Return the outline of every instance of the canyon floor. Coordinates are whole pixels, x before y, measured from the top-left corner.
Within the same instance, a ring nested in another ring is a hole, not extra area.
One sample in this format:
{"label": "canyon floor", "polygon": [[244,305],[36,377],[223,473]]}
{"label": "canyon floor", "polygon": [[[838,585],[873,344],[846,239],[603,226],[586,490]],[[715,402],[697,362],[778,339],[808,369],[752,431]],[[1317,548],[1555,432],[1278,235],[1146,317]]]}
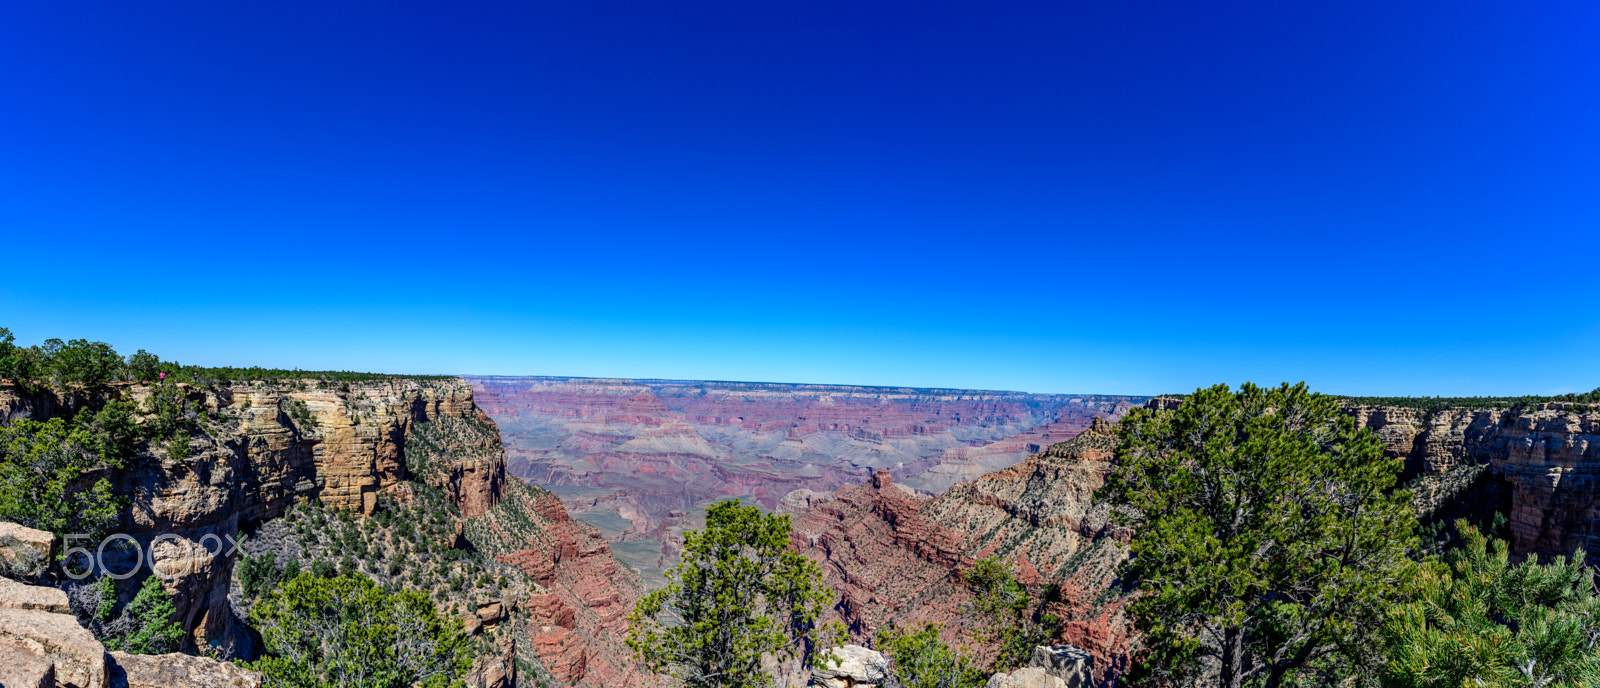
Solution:
{"label": "canyon floor", "polygon": [[865,482],[877,470],[887,471],[898,484],[926,497],[939,495],[951,486],[1018,463],[1030,455],[1082,433],[1096,417],[1116,417],[1145,401],[1144,397],[861,386],[551,377],[468,377],[480,407],[500,426],[510,472],[559,496],[573,517],[601,530],[616,557],[638,569],[651,587],[662,583],[661,573],[676,561],[676,543],[683,529],[700,527],[706,504],[732,497],[771,510],[796,489],[824,492]]}

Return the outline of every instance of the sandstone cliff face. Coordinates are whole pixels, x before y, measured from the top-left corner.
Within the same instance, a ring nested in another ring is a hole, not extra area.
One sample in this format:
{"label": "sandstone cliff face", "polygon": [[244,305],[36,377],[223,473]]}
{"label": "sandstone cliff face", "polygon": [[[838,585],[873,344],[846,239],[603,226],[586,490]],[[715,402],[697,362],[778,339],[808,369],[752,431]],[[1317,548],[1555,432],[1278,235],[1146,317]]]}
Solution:
{"label": "sandstone cliff face", "polygon": [[[183,573],[165,585],[174,595],[179,617],[197,646],[215,646],[224,651],[241,650],[227,600],[233,565],[226,543],[237,538],[241,525],[277,516],[297,498],[315,498],[330,506],[371,514],[379,491],[394,485],[406,475],[406,445],[414,427],[458,420],[493,426],[475,407],[470,386],[459,380],[394,379],[345,384],[310,381],[255,382],[201,389],[181,385],[190,401],[206,409],[206,433],[192,438],[188,457],[176,459],[157,446],[135,457],[121,470],[104,470],[118,494],[130,502],[117,531],[133,536],[144,550],[160,535],[154,549],[155,567]],[[498,499],[503,485],[504,459],[496,440],[491,447],[480,440],[473,446],[439,448],[445,463],[435,482],[453,496],[466,512],[486,512]],[[49,394],[20,395],[0,388],[0,418],[11,419],[63,414],[98,400],[59,399]],[[147,385],[117,385],[106,395],[143,403],[153,390]],[[132,559],[118,562],[118,572],[133,567]]]}
{"label": "sandstone cliff face", "polygon": [[[1390,406],[1347,405],[1345,410],[1362,426],[1374,430],[1384,442],[1386,455],[1405,459],[1407,477],[1419,476],[1418,489],[1431,489],[1430,479],[1468,468],[1484,465],[1509,494],[1513,552],[1546,556],[1568,555],[1582,547],[1591,558],[1600,554],[1600,414],[1588,405],[1553,401],[1531,407],[1426,409]],[[1154,409],[1177,408],[1179,400],[1156,397],[1145,406]],[[1458,505],[1454,506],[1482,509],[1498,508],[1495,504]]]}
{"label": "sandstone cliff face", "polygon": [[1425,475],[1440,474],[1458,465],[1487,463],[1492,473],[1510,491],[1512,547],[1517,554],[1567,555],[1582,547],[1592,557],[1600,554],[1600,449],[1600,414],[1581,404],[1549,403],[1526,409],[1446,409],[1432,413],[1410,408],[1352,406],[1348,410],[1362,425],[1373,429],[1384,439],[1387,454],[1406,458],[1408,468]]}
{"label": "sandstone cliff face", "polygon": [[946,641],[982,648],[964,627],[961,608],[971,597],[961,575],[980,557],[999,556],[1013,563],[1022,582],[1037,586],[1059,584],[1062,596],[1049,609],[1068,621],[1061,640],[1090,650],[1100,679],[1121,674],[1128,662],[1128,627],[1120,612],[1120,599],[1108,592],[1123,551],[1112,544],[1117,534],[1107,527],[1104,510],[1093,506],[1090,498],[1108,473],[1114,442],[1103,420],[1081,436],[1032,456],[1020,464],[953,487],[935,500],[919,501],[896,488],[888,474],[880,472],[864,485],[838,489],[831,501],[810,500],[809,508],[797,515],[793,544],[822,565],[827,581],[842,596],[836,612],[859,638],[869,636],[885,623],[946,623]]}

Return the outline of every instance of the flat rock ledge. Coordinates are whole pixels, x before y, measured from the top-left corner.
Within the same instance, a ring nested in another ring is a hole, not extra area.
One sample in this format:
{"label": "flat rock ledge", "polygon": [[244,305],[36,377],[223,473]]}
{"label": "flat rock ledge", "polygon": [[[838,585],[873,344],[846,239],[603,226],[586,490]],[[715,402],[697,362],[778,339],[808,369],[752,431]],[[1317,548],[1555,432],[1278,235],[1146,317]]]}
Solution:
{"label": "flat rock ledge", "polygon": [[179,654],[149,655],[132,655],[113,651],[109,656],[111,661],[109,667],[110,688],[259,688],[262,682],[261,675],[229,663],[202,657]]}

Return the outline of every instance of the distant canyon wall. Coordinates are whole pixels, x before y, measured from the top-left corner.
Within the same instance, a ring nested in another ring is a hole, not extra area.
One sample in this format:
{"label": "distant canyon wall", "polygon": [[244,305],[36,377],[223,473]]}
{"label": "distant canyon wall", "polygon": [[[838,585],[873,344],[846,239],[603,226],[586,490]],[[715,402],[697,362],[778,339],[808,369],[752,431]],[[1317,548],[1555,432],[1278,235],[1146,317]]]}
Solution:
{"label": "distant canyon wall", "polygon": [[798,489],[824,491],[864,481],[876,470],[886,470],[900,483],[934,495],[955,484],[1019,462],[1030,454],[1080,433],[1097,417],[1118,417],[1145,398],[858,386],[531,377],[468,377],[484,410],[503,428],[512,472],[536,484],[606,489],[612,493],[602,501],[631,521],[634,533],[643,534],[662,528],[670,514],[716,498],[741,497],[774,509],[785,494]]}

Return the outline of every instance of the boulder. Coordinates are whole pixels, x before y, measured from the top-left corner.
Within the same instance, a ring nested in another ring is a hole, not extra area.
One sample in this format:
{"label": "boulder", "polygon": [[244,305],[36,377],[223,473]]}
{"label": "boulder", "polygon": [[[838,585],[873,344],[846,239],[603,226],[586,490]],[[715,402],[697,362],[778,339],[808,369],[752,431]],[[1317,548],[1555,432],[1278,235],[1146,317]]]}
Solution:
{"label": "boulder", "polygon": [[0,577],[7,576],[26,578],[39,575],[48,565],[54,542],[54,534],[47,531],[37,530],[9,522],[0,522],[0,565],[4,570],[0,572]]}
{"label": "boulder", "polygon": [[55,688],[56,683],[53,662],[38,654],[31,648],[13,639],[0,639],[0,686],[7,688]]}
{"label": "boulder", "polygon": [[842,647],[830,648],[824,652],[833,658],[833,666],[827,669],[816,668],[812,670],[811,685],[826,688],[874,688],[883,684],[886,678],[887,659],[881,653],[856,645],[846,645]]}
{"label": "boulder", "polygon": [[993,675],[985,684],[985,688],[1066,688],[1067,684],[1058,677],[1050,675],[1040,668],[1036,667],[1025,667],[1012,672],[999,672]]}
{"label": "boulder", "polygon": [[1090,653],[1071,645],[1036,647],[1027,665],[1012,672],[998,672],[989,679],[984,688],[1089,688],[1093,687],[1093,658]]}
{"label": "boulder", "polygon": [[100,642],[71,615],[34,610],[0,609],[0,642],[24,650],[33,657],[53,663],[56,683],[64,688],[107,688],[108,683],[104,649]]}
{"label": "boulder", "polygon": [[1063,680],[1069,688],[1087,688],[1093,685],[1093,655],[1086,650],[1070,645],[1036,646],[1027,666],[1044,669],[1047,673]]}
{"label": "boulder", "polygon": [[263,679],[259,673],[209,658],[179,654],[147,655],[132,655],[121,652],[111,652],[108,665],[111,688],[260,688]]}
{"label": "boulder", "polygon": [[501,603],[491,603],[478,609],[477,613],[477,617],[483,625],[491,625],[499,623],[503,617],[503,609]]}
{"label": "boulder", "polygon": [[71,612],[66,593],[59,589],[47,587],[27,585],[0,577],[0,609],[29,610],[63,614],[70,614]]}

